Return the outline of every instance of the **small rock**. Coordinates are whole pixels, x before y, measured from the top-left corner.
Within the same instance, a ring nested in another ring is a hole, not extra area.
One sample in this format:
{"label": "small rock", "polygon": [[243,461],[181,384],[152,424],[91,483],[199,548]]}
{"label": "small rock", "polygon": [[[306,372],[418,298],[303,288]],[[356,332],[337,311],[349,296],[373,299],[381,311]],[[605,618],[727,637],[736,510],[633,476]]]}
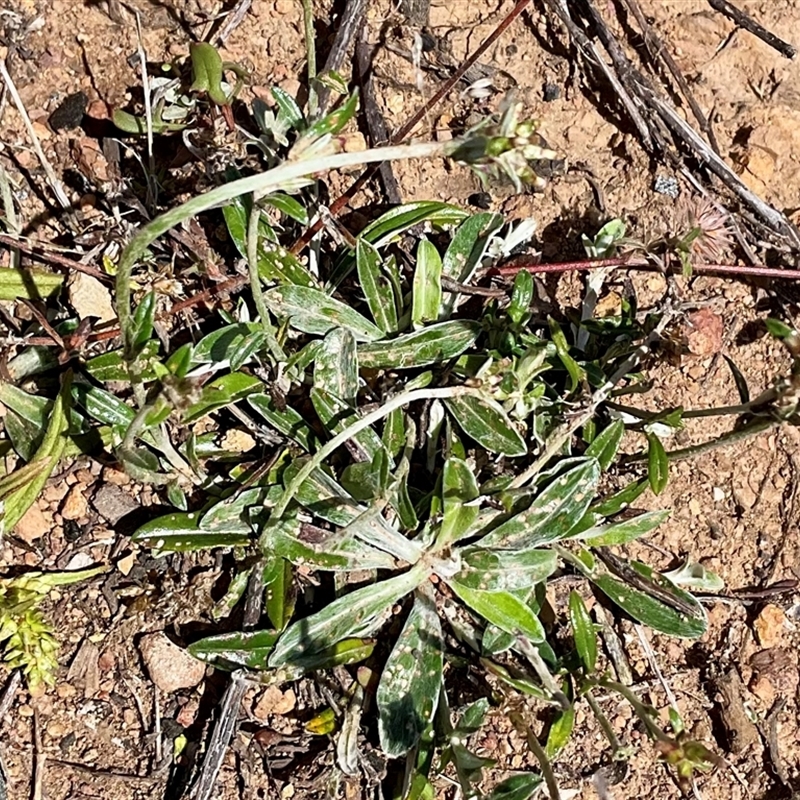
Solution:
{"label": "small rock", "polygon": [[295,2],[292,0],[276,0],[275,5],[275,12],[280,15],[285,15],[290,13],[294,10],[295,6]]}
{"label": "small rock", "polygon": [[27,544],[31,544],[49,531],[52,526],[52,522],[48,520],[37,503],[34,503],[18,522],[15,528],[15,534]]}
{"label": "small rock", "polygon": [[103,481],[119,486],[128,485],[131,481],[130,476],[122,470],[116,469],[112,467],[106,467],[103,471]]}
{"label": "small rock", "polygon": [[81,124],[88,102],[88,96],[83,92],[79,91],[66,97],[50,115],[48,120],[51,127],[54,131],[77,128]]}
{"label": "small rock", "polygon": [[199,708],[199,701],[193,697],[181,708],[176,717],[176,722],[184,728],[189,728],[195,722]]}
{"label": "small rock", "polygon": [[77,691],[76,687],[70,683],[60,683],[56,688],[56,692],[57,696],[61,699],[68,699],[73,697],[76,695]]}
{"label": "small rock", "polygon": [[92,504],[99,514],[113,525],[126,515],[139,509],[139,504],[116,484],[103,484],[97,491],[93,499]]}
{"label": "small rock", "polygon": [[272,715],[284,715],[293,710],[296,704],[296,696],[292,688],[283,693],[277,686],[274,685],[267,688],[260,697],[253,708],[253,715],[260,721],[265,721]]}
{"label": "small rock", "polygon": [[143,635],[139,643],[139,649],[150,677],[160,690],[169,693],[182,689],[194,687],[204,678],[207,665],[190,655],[182,648],[175,644],[161,631]]}
{"label": "small rock", "polygon": [[49,504],[55,505],[59,505],[69,491],[69,487],[64,481],[58,481],[52,485],[48,486],[43,490],[42,495],[43,499]]}
{"label": "small rock", "polygon": [[125,576],[129,574],[136,560],[134,553],[129,553],[129,554],[118,560],[116,565],[121,574]]}
{"label": "small rock", "polygon": [[71,274],[67,285],[69,302],[80,318],[93,317],[98,318],[102,323],[116,318],[116,314],[112,304],[111,294],[108,288],[95,277],[76,271]]}
{"label": "small rock", "polygon": [[26,704],[20,704],[17,709],[18,714],[22,717],[28,718],[34,716],[34,710],[30,705]]}
{"label": "small rock", "polygon": [[115,668],[116,664],[116,656],[109,650],[105,650],[100,655],[98,659],[98,667],[102,672],[107,672]]}
{"label": "small rock", "polygon": [[761,701],[766,708],[771,708],[775,700],[776,692],[769,677],[765,675],[759,675],[752,679],[748,687],[751,692]]}
{"label": "small rock", "polygon": [[721,316],[709,308],[703,308],[689,315],[687,319],[687,324],[684,328],[684,335],[689,352],[694,355],[701,356],[709,356],[718,353],[722,346],[724,325]]}
{"label": "small rock", "polygon": [[785,634],[787,619],[782,609],[776,605],[772,604],[767,604],[762,610],[759,615],[755,620],[754,625],[759,642],[762,647],[766,649],[774,647],[782,642]]}
{"label": "small rock", "polygon": [[85,517],[88,510],[88,504],[84,493],[86,487],[81,484],[75,484],[69,492],[62,505],[60,511],[62,518],[70,520],[77,520]]}

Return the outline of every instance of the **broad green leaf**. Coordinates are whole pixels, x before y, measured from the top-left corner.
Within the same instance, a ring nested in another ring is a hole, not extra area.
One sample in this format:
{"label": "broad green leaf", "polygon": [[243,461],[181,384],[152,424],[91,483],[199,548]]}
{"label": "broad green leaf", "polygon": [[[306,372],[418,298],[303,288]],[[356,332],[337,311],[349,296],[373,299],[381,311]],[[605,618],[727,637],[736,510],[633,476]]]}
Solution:
{"label": "broad green leaf", "polygon": [[[352,406],[344,401],[314,387],[310,392],[311,401],[320,420],[331,434],[339,433],[358,420],[358,416]],[[372,427],[368,427],[352,436],[350,442],[356,444],[363,452],[366,460],[371,461],[379,451],[384,450],[381,438]]]}
{"label": "broad green leaf", "polygon": [[668,482],[668,478],[669,460],[663,445],[659,437],[652,433],[647,433],[648,447],[648,479],[650,487],[654,494],[658,495],[665,489]]}
{"label": "broad green leaf", "polygon": [[573,635],[577,651],[586,672],[590,676],[594,671],[598,657],[597,634],[587,609],[580,595],[573,590],[569,597],[569,616],[573,631]]}
{"label": "broad green leaf", "polygon": [[435,324],[408,334],[360,345],[358,349],[359,363],[362,368],[378,368],[401,369],[420,367],[447,361],[460,355],[474,343],[481,331],[480,324],[465,320],[455,320]]}
{"label": "broad green leaf", "polygon": [[533,300],[534,296],[535,287],[532,275],[527,270],[521,270],[514,279],[511,301],[507,310],[508,315],[514,324],[519,325],[529,316],[531,304]]}
{"label": "broad green leaf", "polygon": [[389,278],[382,268],[382,258],[376,248],[364,239],[358,238],[356,246],[356,263],[359,280],[372,316],[377,326],[385,333],[392,333],[396,331],[398,326],[398,313],[396,305],[395,291]]}
{"label": "broad green leaf", "polygon": [[456,224],[468,216],[467,212],[455,206],[435,201],[416,201],[393,208],[371,223],[360,234],[361,238],[379,248],[415,225],[426,222],[439,227],[446,225]]}
{"label": "broad green leaf", "polygon": [[48,298],[60,291],[64,281],[64,277],[44,270],[30,267],[19,268],[0,267],[0,300],[9,301],[20,299],[39,300]]}
{"label": "broad green leaf", "polygon": [[299,413],[289,406],[285,406],[282,410],[278,409],[273,399],[268,395],[259,393],[247,396],[247,402],[251,408],[263,417],[269,425],[282,434],[294,440],[309,452],[315,447],[316,438],[312,430]]}
{"label": "broad green leaf", "polygon": [[[504,223],[502,215],[490,212],[471,215],[463,221],[456,231],[443,259],[443,275],[459,283],[468,284],[480,265],[490,238]],[[455,305],[458,294],[450,294],[444,299],[443,314],[448,317]]]}
{"label": "broad green leaf", "polygon": [[288,217],[298,222],[302,225],[307,226],[309,222],[308,214],[303,205],[290,195],[276,192],[265,196],[262,201],[264,204],[272,206]]}
{"label": "broad green leaf", "polygon": [[500,548],[508,550],[525,550],[565,538],[576,524],[583,518],[593,497],[600,475],[599,465],[596,460],[590,459],[572,468],[556,478],[536,496],[529,507],[504,522],[480,540],[481,547]]}
{"label": "broad green leaf", "polygon": [[601,471],[606,471],[611,465],[615,458],[624,433],[624,423],[620,420],[616,420],[609,425],[596,436],[585,452],[585,456],[596,458],[600,465]]}
{"label": "broad green leaf", "polygon": [[480,512],[479,504],[475,503],[480,493],[474,473],[466,461],[451,456],[445,461],[442,478],[443,516],[440,532],[437,538],[437,545],[442,546],[458,541],[476,520]]}
{"label": "broad green leaf", "polygon": [[[46,483],[61,459],[66,445],[70,411],[72,374],[71,370],[64,374],[60,391],[52,406],[46,429],[41,442],[27,467],[30,472],[25,473],[29,479],[22,485],[0,493],[2,516],[0,520],[0,534],[11,531],[38,498]],[[13,480],[13,474],[4,478]]]}
{"label": "broad green leaf", "polygon": [[429,240],[423,239],[418,244],[412,290],[412,321],[415,326],[420,326],[428,322],[435,322],[438,318],[442,300],[442,286],[441,282],[442,266],[442,259],[436,247]]}
{"label": "broad green leaf", "polygon": [[393,604],[418,587],[429,575],[428,567],[416,566],[406,572],[375,584],[363,587],[338,598],[317,613],[293,623],[281,637],[269,661],[269,667],[279,667],[291,663],[297,659],[326,650],[346,638],[367,636],[379,628],[391,613]]}
{"label": "broad green leaf", "polygon": [[262,553],[268,557],[280,556],[293,564],[306,568],[336,571],[346,571],[396,568],[396,561],[390,555],[367,545],[351,536],[344,536],[338,531],[330,531],[300,523],[295,514],[288,515],[278,522],[268,522],[261,533],[259,544]]}
{"label": "broad green leaf", "polygon": [[507,591],[484,591],[473,589],[459,582],[457,577],[448,580],[447,583],[456,595],[468,606],[479,615],[499,628],[513,635],[525,634],[534,642],[542,642],[545,638],[545,631],[538,617],[528,605],[519,597]]}
{"label": "broad green leaf", "polygon": [[649,592],[638,589],[616,576],[605,574],[589,577],[598,588],[632,617],[643,624],[668,635],[684,638],[696,638],[702,635],[707,628],[707,617],[704,609],[696,599],[644,565],[637,562],[631,562],[630,567],[645,578],[652,580],[658,575],[658,588],[668,596],[672,597],[685,608],[681,610],[661,601]]}
{"label": "broad green leaf", "polygon": [[318,350],[314,366],[314,387],[349,404],[354,403],[358,390],[358,362],[355,338],[350,331],[343,328],[334,328],[327,334]]}
{"label": "broad green leaf", "polygon": [[283,89],[277,86],[272,86],[270,91],[279,110],[279,119],[282,118],[292,128],[300,126],[304,123],[304,116],[299,106],[294,98],[287,92]]}
{"label": "broad green leaf", "polygon": [[542,779],[540,775],[531,773],[519,773],[508,778],[496,786],[491,793],[486,796],[484,800],[529,800],[542,784]]}
{"label": "broad green leaf", "polygon": [[187,651],[194,657],[211,664],[218,668],[231,670],[245,667],[256,670],[265,670],[268,658],[281,633],[277,630],[258,630],[256,631],[238,631],[213,635],[202,639],[188,646]]}
{"label": "broad green leaf", "polygon": [[670,513],[668,509],[640,514],[630,519],[590,528],[571,538],[585,542],[588,546],[611,546],[623,544],[634,540],[654,530],[668,518]]}
{"label": "broad green leaf", "polygon": [[385,418],[382,436],[382,440],[388,454],[394,458],[397,458],[405,445],[406,441],[406,428],[405,413],[402,407],[394,410]]}
{"label": "broad green leaf", "polygon": [[236,492],[230,496],[218,501],[202,515],[199,527],[203,530],[210,532],[238,533],[249,536],[252,532],[253,527],[249,513],[249,509],[262,505],[269,491],[263,487],[251,487]]}
{"label": "broad green leaf", "polygon": [[251,543],[253,536],[241,532],[229,531],[210,531],[201,529],[199,525],[199,514],[192,512],[170,513],[142,525],[134,534],[132,540],[146,547],[162,552],[186,552],[210,548],[243,546]]}
{"label": "broad green leaf", "polygon": [[557,555],[551,550],[502,551],[486,549],[482,547],[466,547],[461,552],[462,568],[453,579],[471,589],[486,591],[509,591],[514,592],[528,590],[554,573],[557,567]]}
{"label": "broad green leaf", "polygon": [[264,383],[254,376],[241,372],[235,372],[223,375],[204,386],[199,400],[191,405],[183,415],[183,421],[187,423],[192,422],[214,411],[234,403],[254,393],[263,391]]}
{"label": "broad green leaf", "polygon": [[432,593],[423,586],[416,592],[413,606],[402,631],[385,665],[376,694],[380,740],[383,752],[392,757],[404,755],[418,742],[422,733],[431,722],[438,703],[442,680],[444,642],[440,621]]}
{"label": "broad green leaf", "polygon": [[256,323],[235,323],[218,328],[201,338],[194,348],[192,356],[193,365],[208,364],[222,364],[229,361],[233,353],[237,351],[245,340],[254,332],[262,330],[262,326]]}
{"label": "broad green leaf", "polygon": [[[118,349],[90,359],[84,365],[85,370],[91,377],[100,382],[119,381],[130,381],[129,369],[122,350]],[[160,345],[158,341],[150,339],[145,343],[139,356],[139,378],[144,381],[154,380],[156,376],[150,362],[157,357]]]}
{"label": "broad green leaf", "polygon": [[[258,254],[258,272],[261,278],[268,282],[275,282],[282,284],[312,287],[317,285],[317,281],[300,261],[285,248],[274,242],[268,234],[266,221],[262,218],[259,225],[260,232]],[[222,209],[228,231],[237,249],[242,257],[247,258],[247,232],[248,220],[252,203],[250,197],[238,197]]]}
{"label": "broad green leaf", "polygon": [[317,289],[301,286],[280,286],[265,292],[265,300],[271,311],[280,317],[289,319],[291,326],[305,333],[323,335],[334,328],[341,327],[349,330],[358,342],[379,340],[384,335],[380,329],[348,305]]}
{"label": "broad green leaf", "polygon": [[499,404],[493,400],[472,395],[465,395],[444,400],[445,405],[463,431],[479,444],[491,452],[513,457],[524,456],[527,452],[527,445],[514,424]]}
{"label": "broad green leaf", "polygon": [[485,629],[481,641],[481,652],[486,655],[494,655],[505,652],[514,646],[516,640],[514,636],[500,629],[496,625],[488,624]]}

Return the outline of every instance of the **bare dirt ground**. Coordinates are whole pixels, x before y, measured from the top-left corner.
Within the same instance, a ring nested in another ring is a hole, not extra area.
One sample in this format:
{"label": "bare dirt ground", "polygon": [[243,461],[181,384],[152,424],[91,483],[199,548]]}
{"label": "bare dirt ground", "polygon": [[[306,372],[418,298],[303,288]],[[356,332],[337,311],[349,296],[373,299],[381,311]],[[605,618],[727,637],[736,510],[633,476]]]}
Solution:
{"label": "bare dirt ground", "polygon": [[[202,617],[219,564],[192,562],[191,574],[161,574],[147,554],[118,546],[153,498],[110,467],[79,463],[51,482],[41,498],[38,518],[20,536],[28,547],[3,546],[0,563],[63,569],[79,551],[103,561],[112,551],[128,556],[130,600],[116,607],[96,589],[64,591],[53,612],[64,647],[58,686],[37,702],[42,752],[48,756],[42,785],[48,800],[101,797],[113,800],[163,797],[168,772],[146,772],[153,759],[157,718],[167,752],[179,732],[196,741],[219,694],[213,678],[195,689],[164,696],[154,692],[136,645],[142,632],[165,630],[187,634]],[[704,800],[791,797],[780,777],[797,787],[800,776],[800,722],[798,718],[799,597],[788,595],[770,602],[720,602],[710,606],[710,631],[698,642],[686,642],[645,634],[690,729],[725,757],[725,765],[698,781]],[[653,191],[654,179],[670,171],[646,158],[633,135],[594,98],[583,92],[564,49],[552,46],[545,16],[535,2],[482,60],[509,76],[551,146],[587,171],[552,179],[542,194],[493,193],[490,204],[511,216],[536,218],[544,259],[580,255],[579,235],[615,216],[624,217],[638,234],[657,229],[674,213],[674,200]],[[721,574],[729,591],[800,576],[800,460],[797,430],[785,429],[675,465],[667,491],[648,505],[673,508],[672,518],[651,539],[661,550],[643,555],[661,568],[690,556]],[[716,13],[702,0],[647,0],[643,6],[689,79],[701,107],[710,113],[722,153],[754,191],[797,220],[800,195],[800,59],[790,62]],[[102,121],[109,107],[125,106],[141,76],[126,60],[138,48],[132,16],[114,22],[105,3],[74,0],[13,0],[0,12],[9,67],[44,148],[59,174],[86,168],[74,155],[93,149],[90,134],[50,131],[46,118],[65,96],[82,89],[90,97],[89,115]],[[228,755],[216,798],[295,796],[320,793],[313,780],[330,757],[319,743],[304,738],[301,725],[315,699],[288,692],[253,693],[245,701],[250,724]],[[702,277],[683,284],[684,297],[714,310],[724,321],[723,353],[734,361],[757,394],[788,368],[788,355],[771,338],[751,335],[766,313],[783,314],[763,285]],[[305,65],[300,2],[258,0],[225,47],[224,57],[249,67],[256,96],[275,83],[295,92]],[[579,798],[679,797],[677,789],[632,721],[626,705],[603,701],[618,734],[637,748],[626,779],[601,794],[589,779],[605,748],[594,726],[573,741],[555,766],[563,787]],[[440,81],[405,58],[412,35],[387,2],[373,2],[369,13],[374,42],[385,19],[387,43],[378,49],[375,76],[389,128],[402,124]],[[699,408],[738,402],[735,386],[723,359],[714,354],[656,367],[656,388],[643,399],[651,409],[677,405]],[[181,55],[221,4],[213,0],[132,0],[122,5],[140,9],[143,45],[151,62]],[[488,35],[512,4],[487,0],[432,2],[429,29],[458,63]],[[36,195],[45,184],[18,115],[6,99],[0,125],[1,157],[19,184],[30,233],[46,239],[56,233]],[[1,722],[10,798],[28,795],[34,754],[33,705],[23,694]],[[396,167],[404,199],[440,199],[462,204],[480,188],[468,172],[435,162]],[[482,735],[484,752],[499,761],[490,778],[536,763],[499,710]],[[740,3],[767,27],[792,41],[800,30],[800,4],[794,0]],[[668,702],[632,626],[624,632],[637,689],[660,710]],[[419,129],[418,136],[444,136],[465,102],[454,93]],[[676,444],[694,444],[725,430],[725,418],[690,422]],[[635,277],[643,301],[659,290],[660,275]],[[381,197],[367,189],[353,205],[366,213]],[[328,36],[329,2],[318,3],[321,36]],[[570,297],[575,278],[564,278],[558,296]],[[264,769],[265,758],[273,763],[275,784]],[[332,194],[348,181],[332,179]],[[261,728],[271,732],[257,740],[251,732]],[[158,578],[159,597],[148,587]]]}

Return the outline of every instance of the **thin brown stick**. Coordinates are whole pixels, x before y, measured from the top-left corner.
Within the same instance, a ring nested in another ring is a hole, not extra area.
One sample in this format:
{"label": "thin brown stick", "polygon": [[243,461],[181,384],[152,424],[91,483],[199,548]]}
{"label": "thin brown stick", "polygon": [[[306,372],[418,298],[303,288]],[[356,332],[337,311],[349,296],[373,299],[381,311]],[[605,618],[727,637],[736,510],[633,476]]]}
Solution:
{"label": "thin brown stick", "polygon": [[44,775],[46,762],[46,756],[43,745],[41,729],[41,722],[38,710],[34,707],[33,723],[34,743],[34,761],[33,784],[31,795],[32,800],[43,800]]}
{"label": "thin brown stick", "polygon": [[212,40],[216,42],[218,46],[223,46],[230,35],[241,23],[244,19],[251,5],[253,0],[238,0],[235,6],[227,15],[218,32],[212,36]]}
{"label": "thin brown stick", "polygon": [[[372,69],[370,48],[365,38],[366,29],[363,29],[360,37],[355,47],[355,61],[358,73],[361,92],[361,98],[371,146],[380,146],[388,142],[389,136],[383,116],[377,104],[371,75]],[[379,166],[379,173],[387,201],[396,206],[402,202],[402,197],[397,180],[390,162],[385,162]]]}
{"label": "thin brown stick", "polygon": [[[401,141],[411,133],[420,120],[456,86],[464,74],[480,57],[505,31],[529,4],[531,0],[517,0],[515,6],[483,43],[459,66],[453,74],[425,104],[392,136],[391,142],[395,144]],[[337,216],[378,168],[376,164],[363,172],[345,192],[330,205],[329,210],[332,216]],[[303,250],[324,225],[323,221],[318,219],[292,246],[291,251],[295,255]]]}
{"label": "thin brown stick", "polygon": [[737,25],[751,33],[789,59],[793,59],[797,52],[795,47],[772,33],[727,0],[708,0],[709,4],[716,10],[733,20]]}
{"label": "thin brown stick", "polygon": [[664,63],[676,82],[680,91],[688,103],[692,112],[715,152],[719,153],[719,147],[710,120],[703,112],[696,100],[681,70],[667,47],[649,23],[636,0],[622,0],[636,19],[641,30],[645,43],[652,57],[656,60],[660,59]]}
{"label": "thin brown stick", "polygon": [[106,283],[113,283],[113,277],[98,269],[60,255],[49,250],[46,244],[24,239],[6,234],[0,233],[0,244],[16,249],[44,263],[55,265],[70,270],[82,272]]}

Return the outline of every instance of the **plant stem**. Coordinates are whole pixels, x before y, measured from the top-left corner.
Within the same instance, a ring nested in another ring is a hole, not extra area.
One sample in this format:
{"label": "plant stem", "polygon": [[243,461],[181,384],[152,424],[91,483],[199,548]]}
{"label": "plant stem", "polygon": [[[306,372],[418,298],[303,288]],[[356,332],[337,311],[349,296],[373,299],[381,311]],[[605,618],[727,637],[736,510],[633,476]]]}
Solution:
{"label": "plant stem", "polygon": [[593,695],[591,690],[587,689],[583,694],[609,742],[615,754],[622,750],[622,746],[608,719],[600,707]]}
{"label": "plant stem", "polygon": [[525,735],[528,746],[538,761],[547,789],[550,800],[560,800],[560,794],[557,782],[549,760],[544,750],[528,724],[525,721],[520,713],[516,711],[512,711],[509,715],[510,719],[517,729]]}
{"label": "plant stem", "polygon": [[387,400],[384,405],[364,416],[322,446],[304,465],[286,487],[280,499],[275,506],[270,516],[271,521],[279,521],[304,482],[335,450],[357,434],[382,419],[394,410],[420,400],[447,399],[456,397],[481,394],[480,390],[464,386],[455,386],[436,389],[420,389],[399,394]]}
{"label": "plant stem", "polygon": [[134,267],[153,242],[172,228],[193,217],[215,207],[225,205],[237,197],[251,192],[258,196],[262,196],[307,176],[363,164],[394,160],[445,156],[454,150],[453,142],[425,142],[379,148],[359,152],[330,154],[302,161],[289,161],[265,172],[243,178],[224,184],[192,198],[179,206],[166,212],[141,228],[133,237],[124,250],[119,261],[116,280],[117,310],[126,358],[129,362],[133,360],[133,317],[131,307],[131,281]]}
{"label": "plant stem", "polygon": [[654,709],[642,702],[638,696],[626,685],[605,677],[601,677],[596,681],[591,681],[599,686],[616,692],[626,699],[631,705],[633,709],[644,725],[648,733],[654,740],[672,743],[671,738],[654,722],[652,713]]}
{"label": "plant stem", "polygon": [[304,21],[304,33],[307,56],[308,100],[308,119],[313,120],[317,112],[318,106],[317,92],[315,86],[315,81],[317,72],[313,4],[313,0],[302,0]]}

